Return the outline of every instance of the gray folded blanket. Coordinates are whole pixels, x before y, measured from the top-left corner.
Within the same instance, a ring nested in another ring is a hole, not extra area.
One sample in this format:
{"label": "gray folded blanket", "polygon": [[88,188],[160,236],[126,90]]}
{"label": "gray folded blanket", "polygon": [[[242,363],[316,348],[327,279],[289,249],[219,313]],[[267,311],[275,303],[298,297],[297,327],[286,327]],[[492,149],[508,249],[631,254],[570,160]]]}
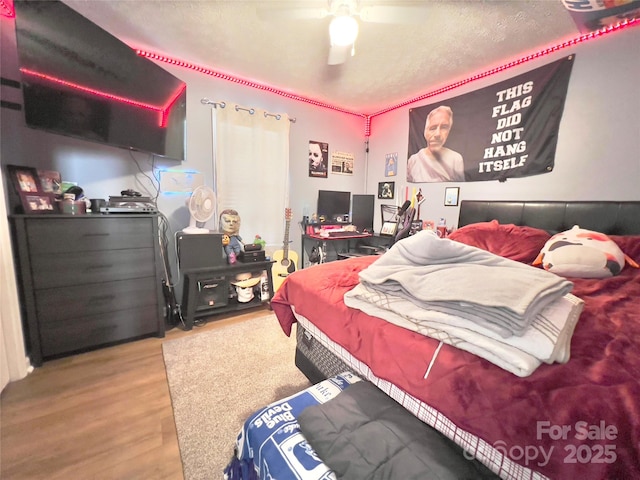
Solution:
{"label": "gray folded blanket", "polygon": [[421,421],[369,382],[363,381],[349,386],[334,398],[321,405],[307,407],[298,417],[299,426],[304,436],[322,461],[335,472],[338,479],[345,480],[478,480],[499,478],[478,461],[465,456],[461,447]]}
{"label": "gray folded blanket", "polygon": [[422,231],[395,244],[392,248],[359,274],[360,282],[368,288],[390,295],[402,296],[423,308],[444,312],[477,322],[505,337],[522,334],[541,310],[551,302],[570,292],[573,286],[571,282],[550,272],[499,256],[484,250],[447,239],[441,239],[432,232]]}

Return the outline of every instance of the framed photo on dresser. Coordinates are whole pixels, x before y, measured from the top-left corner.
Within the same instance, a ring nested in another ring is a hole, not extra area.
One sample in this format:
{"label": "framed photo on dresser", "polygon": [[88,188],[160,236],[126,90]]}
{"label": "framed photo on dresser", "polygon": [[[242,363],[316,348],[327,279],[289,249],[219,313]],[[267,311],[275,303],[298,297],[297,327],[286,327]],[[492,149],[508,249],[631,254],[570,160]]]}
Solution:
{"label": "framed photo on dresser", "polygon": [[10,177],[16,190],[19,194],[26,193],[36,193],[41,192],[40,182],[37,171],[35,168],[25,166],[7,165],[7,170]]}
{"label": "framed photo on dresser", "polygon": [[42,214],[53,213],[56,211],[55,198],[53,194],[45,192],[36,193],[22,192],[20,195],[25,214]]}
{"label": "framed photo on dresser", "polygon": [[53,194],[43,190],[40,178],[37,169],[27,166],[7,165],[7,172],[14,186],[14,189],[19,200],[14,201],[22,207],[22,212],[18,213],[33,214],[54,213],[56,210],[55,198]]}
{"label": "framed photo on dresser", "polygon": [[43,191],[55,194],[62,194],[62,182],[60,173],[56,171],[42,170],[37,171],[40,182],[41,187]]}

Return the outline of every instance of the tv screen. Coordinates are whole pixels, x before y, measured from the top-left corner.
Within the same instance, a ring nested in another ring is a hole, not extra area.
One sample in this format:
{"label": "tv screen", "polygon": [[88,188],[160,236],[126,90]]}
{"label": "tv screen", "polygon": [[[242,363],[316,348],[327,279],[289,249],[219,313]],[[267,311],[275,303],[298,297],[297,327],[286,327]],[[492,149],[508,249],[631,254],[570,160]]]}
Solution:
{"label": "tv screen", "polygon": [[16,0],[14,4],[16,13],[16,35],[24,103],[25,119],[27,126],[77,138],[146,152],[184,161],[186,150],[186,84],[150,60],[137,55],[134,50],[63,3],[57,0]]}
{"label": "tv screen", "polygon": [[349,215],[350,207],[350,192],[333,191],[319,190],[318,194],[317,213],[319,218],[324,217],[324,221],[329,222],[343,221],[343,217]]}

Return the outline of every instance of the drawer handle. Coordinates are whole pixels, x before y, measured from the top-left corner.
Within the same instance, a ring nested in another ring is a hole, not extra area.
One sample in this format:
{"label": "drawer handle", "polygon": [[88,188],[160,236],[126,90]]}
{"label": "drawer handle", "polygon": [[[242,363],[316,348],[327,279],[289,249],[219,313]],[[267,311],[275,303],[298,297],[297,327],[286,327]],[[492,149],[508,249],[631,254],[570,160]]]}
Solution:
{"label": "drawer handle", "polygon": [[91,237],[104,236],[108,236],[111,234],[107,232],[103,233],[86,233],[82,235],[85,237]]}
{"label": "drawer handle", "polygon": [[107,294],[107,295],[96,296],[92,296],[90,300],[90,303],[96,301],[94,302],[107,301],[111,301],[115,299],[115,295],[111,294]]}
{"label": "drawer handle", "polygon": [[113,266],[113,264],[104,264],[102,265],[92,265],[87,267],[86,270],[92,270],[101,269],[112,268]]}

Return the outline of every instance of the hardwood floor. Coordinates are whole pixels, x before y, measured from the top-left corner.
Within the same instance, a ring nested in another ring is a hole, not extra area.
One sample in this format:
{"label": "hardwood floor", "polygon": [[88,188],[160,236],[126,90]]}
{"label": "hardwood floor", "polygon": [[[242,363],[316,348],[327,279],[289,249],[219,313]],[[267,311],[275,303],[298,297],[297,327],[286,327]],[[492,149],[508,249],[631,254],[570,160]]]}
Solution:
{"label": "hardwood floor", "polygon": [[154,337],[47,362],[24,379],[7,385],[0,398],[0,476],[3,480],[110,479],[183,479],[182,468],[161,346],[165,341],[264,315],[268,308],[263,306],[235,316],[223,315],[212,317],[207,324],[188,332],[177,328],[170,329],[162,340]]}

